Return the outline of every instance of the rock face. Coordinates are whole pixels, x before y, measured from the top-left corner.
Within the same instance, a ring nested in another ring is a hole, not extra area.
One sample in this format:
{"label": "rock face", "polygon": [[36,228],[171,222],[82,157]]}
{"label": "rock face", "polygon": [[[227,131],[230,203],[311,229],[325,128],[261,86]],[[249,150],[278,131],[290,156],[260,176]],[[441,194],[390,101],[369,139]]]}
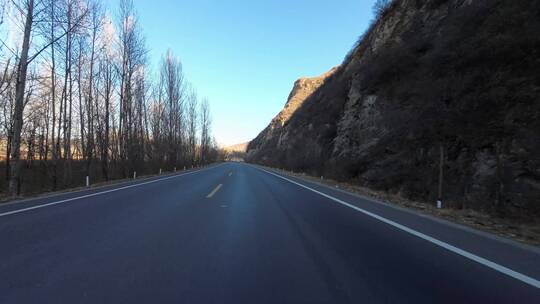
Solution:
{"label": "rock face", "polygon": [[339,67],[321,77],[297,81],[285,108],[248,146],[248,161],[325,175],[400,194],[408,198],[434,202],[438,195],[441,150],[443,158],[443,200],[454,206],[492,211],[507,216],[538,218],[540,212],[540,66],[540,2],[523,0],[508,1],[502,0],[397,0],[390,4]]}
{"label": "rock face", "polygon": [[308,78],[301,78],[296,81],[284,107],[272,120],[268,126],[253,140],[249,144],[247,149],[250,150],[250,159],[259,159],[265,162],[271,162],[273,156],[264,154],[268,152],[272,153],[271,145],[281,149],[282,135],[282,131],[287,128],[285,127],[289,120],[295,113],[312,94],[319,89],[322,84],[337,71],[337,67],[319,76]]}

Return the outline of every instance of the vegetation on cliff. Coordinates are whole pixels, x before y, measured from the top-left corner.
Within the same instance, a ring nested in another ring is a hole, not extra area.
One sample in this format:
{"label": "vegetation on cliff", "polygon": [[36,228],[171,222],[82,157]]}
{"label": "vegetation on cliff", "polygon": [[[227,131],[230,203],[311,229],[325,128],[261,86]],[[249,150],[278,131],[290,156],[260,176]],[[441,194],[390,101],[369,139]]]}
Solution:
{"label": "vegetation on cliff", "polygon": [[399,0],[386,3],[378,10],[378,18],[362,37],[337,71],[307,98],[282,127],[270,136],[259,136],[248,146],[248,160],[273,166],[346,180],[413,199],[433,202],[441,196],[447,206],[488,211],[504,216],[534,219],[540,215],[540,115],[539,93],[540,51],[540,3],[530,1],[476,0]]}

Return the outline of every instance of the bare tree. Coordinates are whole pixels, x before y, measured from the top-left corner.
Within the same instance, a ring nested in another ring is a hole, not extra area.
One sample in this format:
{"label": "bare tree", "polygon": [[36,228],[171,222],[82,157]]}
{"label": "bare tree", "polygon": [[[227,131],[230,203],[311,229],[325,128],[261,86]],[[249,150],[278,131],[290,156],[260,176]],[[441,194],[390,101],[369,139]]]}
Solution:
{"label": "bare tree", "polygon": [[13,86],[15,74],[15,68],[11,66],[11,59],[8,59],[5,65],[2,75],[0,79],[0,99],[3,116],[1,117],[2,121],[3,132],[6,139],[5,141],[6,143],[6,180],[9,181],[10,179],[10,173],[11,143],[13,135],[13,119],[12,121],[14,107],[13,104],[14,87]]}
{"label": "bare tree", "polygon": [[19,193],[20,175],[20,169],[21,165],[20,158],[21,133],[23,124],[23,116],[27,71],[28,73],[30,41],[34,17],[35,5],[34,0],[29,0],[24,3],[22,7],[25,13],[24,32],[20,57],[18,62],[15,95],[15,101],[13,117],[13,136],[11,144],[11,159],[13,160],[14,164],[11,169],[9,189],[12,194],[15,195]]}
{"label": "bare tree", "polygon": [[[33,186],[51,189],[79,184],[85,176],[92,176],[93,180],[101,178],[105,180],[130,174],[135,170],[155,172],[157,167],[170,170],[178,166],[200,161],[209,162],[215,157],[215,149],[210,132],[210,114],[207,102],[199,108],[196,92],[187,85],[180,62],[170,49],[165,53],[157,77],[153,78],[149,75],[144,38],[131,0],[121,0],[118,21],[114,25],[100,5],[102,0],[11,0],[8,4],[14,7],[22,22],[18,25],[22,30],[21,40],[12,45],[0,39],[0,73],[0,124],[0,143],[6,143],[6,176],[9,181],[9,191],[14,195],[19,193],[22,184],[25,191]],[[41,169],[40,177],[27,175]],[[3,14],[0,13],[0,27],[3,23]],[[101,167],[94,171],[94,165]]]}
{"label": "bare tree", "polygon": [[36,0],[25,0],[13,3],[24,18],[23,32],[20,55],[18,59],[18,63],[15,90],[15,97],[13,117],[13,138],[11,144],[11,158],[14,164],[11,167],[11,171],[9,191],[14,195],[19,193],[20,175],[22,164],[20,160],[21,135],[23,124],[23,114],[25,103],[26,84],[29,64],[33,61],[51,44],[62,38],[72,32],[80,23],[80,19],[76,20],[72,23],[69,23],[63,34],[60,35],[40,48],[31,56],[29,55],[30,47],[30,42],[34,29],[34,21],[42,18],[45,11],[44,6],[47,2]]}
{"label": "bare tree", "polygon": [[211,148],[211,134],[210,136],[211,128],[211,124],[210,109],[209,102],[207,98],[203,98],[203,99],[200,105],[200,116],[199,120],[200,124],[200,160],[202,164],[207,164],[209,160],[209,155]]}
{"label": "bare tree", "polygon": [[197,123],[198,125],[197,116],[197,112],[198,102],[197,95],[194,89],[191,88],[187,100],[187,148],[189,157],[189,161],[192,166],[196,164],[197,158],[196,152],[197,144]]}
{"label": "bare tree", "polygon": [[184,78],[182,70],[182,66],[179,60],[175,57],[170,49],[163,58],[160,73],[160,89],[164,91],[158,95],[163,98],[166,113],[167,153],[167,164],[171,167],[178,165],[183,144],[183,126],[184,107],[183,103],[185,87]]}
{"label": "bare tree", "polygon": [[51,0],[49,3],[50,14],[49,18],[50,26],[50,32],[49,40],[50,44],[51,54],[50,61],[51,59],[50,80],[50,93],[51,113],[52,117],[51,126],[51,131],[52,155],[53,168],[52,179],[53,190],[56,190],[58,181],[57,176],[57,166],[59,151],[59,144],[55,144],[55,135],[56,113],[56,69],[55,46],[55,39],[56,25],[57,21],[55,12],[56,2],[55,0]]}
{"label": "bare tree", "polygon": [[[121,59],[119,70],[120,86],[120,100],[119,119],[118,134],[120,159],[124,167],[124,176],[128,176],[128,171],[132,170],[140,155],[137,150],[137,140],[135,136],[138,132],[133,128],[137,120],[137,109],[134,98],[134,91],[136,87],[135,81],[136,73],[144,73],[144,66],[146,59],[146,50],[144,41],[139,28],[132,0],[121,0],[120,5],[119,32],[119,48]],[[138,113],[139,116],[144,113]]]}
{"label": "bare tree", "polygon": [[[96,53],[97,41],[103,22],[103,13],[99,3],[95,1],[91,3],[90,10],[90,21],[89,19],[90,31],[88,34],[90,47],[89,53],[88,76],[85,95],[85,107],[87,124],[86,125],[86,147],[82,150],[85,152],[86,164],[86,175],[90,176],[90,169],[94,155],[95,147],[95,134],[94,130],[98,107],[97,99],[97,95],[95,91],[95,71]],[[81,131],[81,141],[83,138],[83,134]]]}

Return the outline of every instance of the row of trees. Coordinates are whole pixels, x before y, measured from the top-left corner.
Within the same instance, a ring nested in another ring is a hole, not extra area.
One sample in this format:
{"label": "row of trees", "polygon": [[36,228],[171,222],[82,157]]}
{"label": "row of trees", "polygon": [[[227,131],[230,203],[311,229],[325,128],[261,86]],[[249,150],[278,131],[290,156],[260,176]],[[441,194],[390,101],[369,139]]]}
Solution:
{"label": "row of trees", "polygon": [[179,59],[169,50],[162,58],[158,75],[154,77],[149,73],[148,52],[132,0],[121,0],[116,18],[111,17],[98,0],[6,0],[1,5],[2,16],[0,23],[2,35],[0,49],[0,125],[0,142],[5,149],[5,180],[9,182],[9,193],[16,194],[38,188],[56,189],[71,186],[89,176],[94,180],[128,177],[136,171],[143,173],[202,165],[215,161],[220,155],[211,134],[211,121],[208,99],[199,100],[195,91],[185,79]]}

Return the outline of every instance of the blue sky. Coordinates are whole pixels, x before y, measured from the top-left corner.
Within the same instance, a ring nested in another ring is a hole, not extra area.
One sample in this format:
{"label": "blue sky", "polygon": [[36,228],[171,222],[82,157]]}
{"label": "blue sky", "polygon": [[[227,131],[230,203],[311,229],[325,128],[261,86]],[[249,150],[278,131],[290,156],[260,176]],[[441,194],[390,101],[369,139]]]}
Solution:
{"label": "blue sky", "polygon": [[[161,56],[169,47],[180,58],[187,78],[196,88],[200,96],[209,97],[213,121],[213,132],[218,143],[226,145],[248,141],[257,135],[282,108],[295,80],[300,77],[318,75],[339,64],[357,39],[365,30],[372,18],[372,8],[374,0],[342,0],[338,1],[318,0],[268,0],[264,1],[250,0],[134,0],[150,53],[152,69],[156,70]],[[116,1],[112,1],[110,9],[116,13]]]}

